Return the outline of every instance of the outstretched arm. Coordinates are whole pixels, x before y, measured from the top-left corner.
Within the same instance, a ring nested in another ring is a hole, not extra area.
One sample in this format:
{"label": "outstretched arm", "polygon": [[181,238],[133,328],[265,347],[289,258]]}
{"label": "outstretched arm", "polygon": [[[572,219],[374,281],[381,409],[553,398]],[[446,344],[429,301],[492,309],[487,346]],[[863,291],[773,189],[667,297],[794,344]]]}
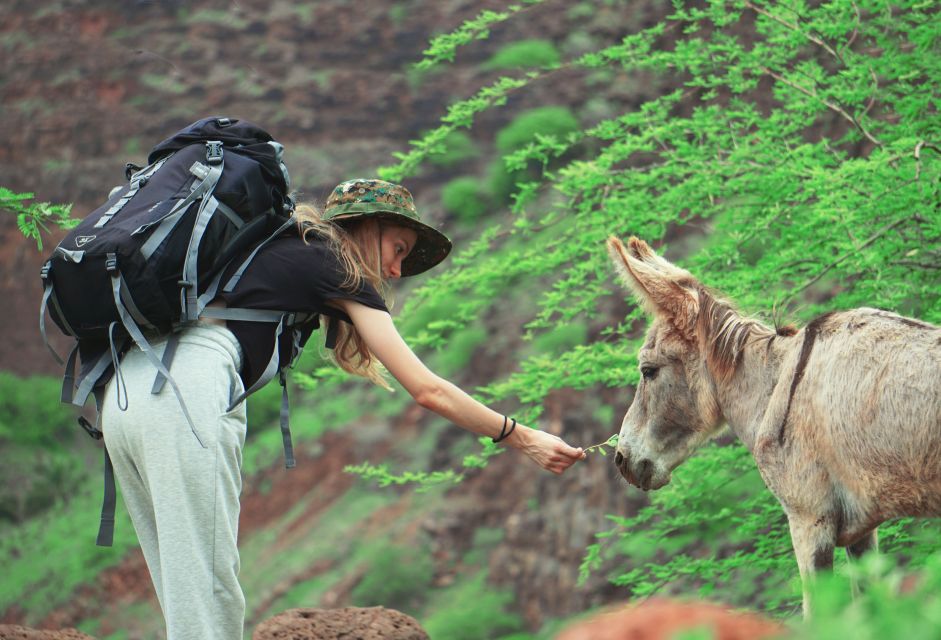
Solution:
{"label": "outstretched arm", "polygon": [[[334,301],[349,315],[369,349],[419,404],[476,434],[495,438],[499,436],[504,420],[503,416],[477,401],[455,385],[435,374],[427,368],[402,339],[388,313],[348,300]],[[502,442],[520,450],[544,469],[560,474],[575,462],[586,456],[582,449],[572,447],[556,436],[518,424],[515,431]]]}

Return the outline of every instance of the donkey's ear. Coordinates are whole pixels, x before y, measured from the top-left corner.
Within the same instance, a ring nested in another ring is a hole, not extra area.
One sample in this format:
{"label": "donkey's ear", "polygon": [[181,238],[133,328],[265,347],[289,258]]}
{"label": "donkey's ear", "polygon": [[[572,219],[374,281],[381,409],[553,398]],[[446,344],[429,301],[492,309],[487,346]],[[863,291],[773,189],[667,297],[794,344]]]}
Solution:
{"label": "donkey's ear", "polygon": [[607,242],[608,250],[616,269],[624,282],[648,312],[668,320],[687,337],[692,337],[699,308],[699,299],[696,282],[688,272],[673,265],[658,255],[644,242],[632,236],[626,245],[613,235]]}

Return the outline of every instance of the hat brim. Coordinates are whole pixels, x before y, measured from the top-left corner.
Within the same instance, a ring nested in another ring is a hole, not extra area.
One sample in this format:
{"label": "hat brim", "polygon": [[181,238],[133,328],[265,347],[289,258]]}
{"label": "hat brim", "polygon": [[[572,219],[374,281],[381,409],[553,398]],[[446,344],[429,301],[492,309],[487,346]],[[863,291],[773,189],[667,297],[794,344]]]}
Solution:
{"label": "hat brim", "polygon": [[417,275],[430,269],[442,262],[449,254],[452,248],[452,243],[445,235],[436,229],[414,218],[392,211],[353,212],[334,216],[329,219],[339,225],[355,220],[367,218],[374,218],[388,221],[395,224],[415,230],[417,235],[415,245],[402,263],[402,278]]}

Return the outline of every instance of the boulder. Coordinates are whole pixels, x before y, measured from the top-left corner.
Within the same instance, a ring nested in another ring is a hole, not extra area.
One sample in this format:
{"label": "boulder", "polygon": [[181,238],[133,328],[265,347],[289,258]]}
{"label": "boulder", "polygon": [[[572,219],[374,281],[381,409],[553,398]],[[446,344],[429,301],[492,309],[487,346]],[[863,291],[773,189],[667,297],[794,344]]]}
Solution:
{"label": "boulder", "polygon": [[347,640],[354,639],[359,640],[429,640],[429,636],[414,618],[400,612],[382,607],[359,608],[349,607],[336,609],[290,609],[261,623],[252,636],[253,640]]}
{"label": "boulder", "polygon": [[34,629],[17,625],[0,625],[0,640],[93,640],[95,639],[75,629],[71,628],[59,630],[42,630]]}
{"label": "boulder", "polygon": [[714,640],[753,640],[783,636],[786,630],[783,626],[773,621],[751,613],[735,611],[720,605],[703,602],[684,602],[661,599],[653,599],[640,604],[609,610],[568,626],[554,640],[669,640],[681,632],[704,628],[710,630]]}

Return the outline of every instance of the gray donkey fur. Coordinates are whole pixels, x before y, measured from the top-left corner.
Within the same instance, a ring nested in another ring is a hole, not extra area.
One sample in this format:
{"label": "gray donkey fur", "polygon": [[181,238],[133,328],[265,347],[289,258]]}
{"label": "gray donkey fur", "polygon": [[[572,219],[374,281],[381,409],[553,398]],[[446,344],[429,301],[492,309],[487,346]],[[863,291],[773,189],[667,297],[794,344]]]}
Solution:
{"label": "gray donkey fur", "polygon": [[[638,357],[642,378],[621,428],[614,462],[625,479],[644,490],[660,488],[669,482],[672,470],[727,423],[753,455],[763,479],[785,509],[799,570],[805,583],[816,570],[832,567],[834,547],[843,546],[851,558],[877,546],[876,527],[891,517],[941,515],[941,328],[881,310],[865,308],[824,314],[801,330],[773,330],[740,314],[697,282],[690,274],[655,254],[646,243],[632,237],[626,245],[613,236],[607,245],[621,278],[654,318]],[[804,612],[809,613],[805,588]]]}

